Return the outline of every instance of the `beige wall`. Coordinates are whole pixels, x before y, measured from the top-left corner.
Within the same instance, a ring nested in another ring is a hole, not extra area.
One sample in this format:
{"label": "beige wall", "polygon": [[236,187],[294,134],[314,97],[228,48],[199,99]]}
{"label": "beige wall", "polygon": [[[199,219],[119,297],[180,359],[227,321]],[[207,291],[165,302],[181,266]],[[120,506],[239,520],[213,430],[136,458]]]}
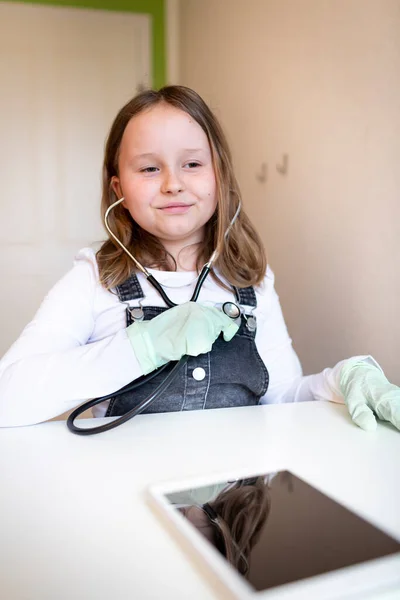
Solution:
{"label": "beige wall", "polygon": [[[400,385],[400,0],[196,0],[181,0],[181,82],[194,88],[209,101],[226,128],[232,147],[247,210],[256,222],[266,244],[289,329],[306,372],[318,371],[350,355],[370,352],[379,360],[390,378]],[[283,177],[275,168],[283,153],[289,154],[289,172]],[[263,185],[255,176],[264,161],[268,163],[268,180]]]}

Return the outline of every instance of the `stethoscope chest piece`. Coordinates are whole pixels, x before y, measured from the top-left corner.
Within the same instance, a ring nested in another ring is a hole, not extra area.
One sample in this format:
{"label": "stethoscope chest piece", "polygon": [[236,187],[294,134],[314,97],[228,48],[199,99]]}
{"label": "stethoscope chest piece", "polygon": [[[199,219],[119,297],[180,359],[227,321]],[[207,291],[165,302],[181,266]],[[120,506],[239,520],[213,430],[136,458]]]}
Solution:
{"label": "stethoscope chest piece", "polygon": [[[242,310],[236,303],[230,302],[225,302],[222,306],[222,311],[229,317],[236,322],[238,320],[243,312],[243,316],[246,322],[247,329],[251,332],[255,332],[257,328],[257,324],[256,317],[252,316],[246,316]],[[240,320],[237,322],[240,323]]]}
{"label": "stethoscope chest piece", "polygon": [[226,302],[222,305],[222,309],[225,314],[233,320],[238,319],[241,313],[240,308],[235,303],[231,302]]}

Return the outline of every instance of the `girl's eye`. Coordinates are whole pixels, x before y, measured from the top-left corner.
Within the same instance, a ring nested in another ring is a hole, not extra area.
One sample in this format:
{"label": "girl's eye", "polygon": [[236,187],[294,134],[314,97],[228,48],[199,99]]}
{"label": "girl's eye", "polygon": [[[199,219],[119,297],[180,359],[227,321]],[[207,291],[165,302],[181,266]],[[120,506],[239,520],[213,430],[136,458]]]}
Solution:
{"label": "girl's eye", "polygon": [[147,167],[142,169],[141,168],[140,172],[147,173],[153,173],[157,171],[157,167]]}
{"label": "girl's eye", "polygon": [[191,168],[195,168],[201,166],[200,163],[192,161],[192,162],[187,163],[186,167],[187,166]]}

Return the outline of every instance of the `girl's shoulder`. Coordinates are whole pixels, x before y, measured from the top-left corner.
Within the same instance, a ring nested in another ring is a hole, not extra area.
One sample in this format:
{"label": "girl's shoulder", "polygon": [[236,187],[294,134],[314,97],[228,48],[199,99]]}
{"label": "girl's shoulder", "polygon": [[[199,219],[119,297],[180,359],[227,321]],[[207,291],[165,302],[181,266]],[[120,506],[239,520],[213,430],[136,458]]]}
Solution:
{"label": "girl's shoulder", "polygon": [[73,259],[73,263],[70,268],[57,282],[50,291],[48,295],[53,296],[67,294],[70,299],[75,296],[93,296],[100,285],[99,278],[99,273],[96,258],[96,251],[90,247],[86,247],[79,250],[75,255]]}
{"label": "girl's shoulder", "polygon": [[272,269],[268,265],[263,281],[259,285],[254,287],[255,292],[257,300],[257,313],[264,316],[268,314],[276,302],[277,300],[277,295],[275,289],[275,275]]}
{"label": "girl's shoulder", "polygon": [[98,272],[97,265],[96,255],[98,248],[94,245],[90,246],[84,247],[78,250],[74,256],[74,265],[81,263],[87,263],[93,266]]}
{"label": "girl's shoulder", "polygon": [[275,281],[275,275],[273,271],[268,264],[264,278],[260,284],[254,288],[256,292],[256,294],[262,297],[268,296],[270,294],[274,291]]}
{"label": "girl's shoulder", "polygon": [[85,272],[91,277],[94,283],[99,283],[99,271],[96,256],[97,249],[93,246],[89,246],[80,249],[75,255],[73,259],[73,271]]}

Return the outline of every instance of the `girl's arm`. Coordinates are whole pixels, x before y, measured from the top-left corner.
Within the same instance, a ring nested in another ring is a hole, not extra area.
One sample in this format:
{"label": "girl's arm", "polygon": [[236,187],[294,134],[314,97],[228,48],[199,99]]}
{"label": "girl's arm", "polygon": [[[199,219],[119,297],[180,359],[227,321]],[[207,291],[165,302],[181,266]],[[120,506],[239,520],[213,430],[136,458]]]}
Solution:
{"label": "girl's arm", "polygon": [[91,341],[96,319],[96,296],[98,288],[95,266],[88,255],[87,260],[81,252],[82,259],[77,261],[73,269],[55,285],[46,297],[34,318],[0,362],[0,426],[12,426],[32,424],[44,421],[71,409],[88,399],[105,395],[117,390],[142,374],[128,338],[123,322],[116,326],[105,325],[104,335],[97,341]]}
{"label": "girl's arm", "polygon": [[[264,284],[258,295],[257,323],[258,323],[256,339],[258,351],[269,372],[270,380],[269,387],[266,394],[259,401],[266,404],[318,400],[323,400],[343,403],[344,401],[339,385],[341,369],[347,361],[341,361],[332,368],[326,368],[320,373],[307,376],[303,376],[300,362],[292,346],[292,341],[289,336],[283,316],[278,296],[274,287],[274,275],[269,269]],[[380,368],[371,356],[363,356],[358,358]]]}

